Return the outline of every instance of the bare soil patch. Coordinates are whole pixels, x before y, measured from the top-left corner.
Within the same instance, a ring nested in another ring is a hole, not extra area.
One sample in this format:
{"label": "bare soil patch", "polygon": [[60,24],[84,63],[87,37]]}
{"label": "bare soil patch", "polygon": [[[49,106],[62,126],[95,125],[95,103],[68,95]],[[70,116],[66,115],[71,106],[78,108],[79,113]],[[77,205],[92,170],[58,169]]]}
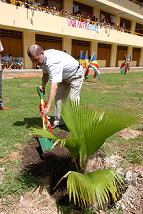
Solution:
{"label": "bare soil patch", "polygon": [[[38,178],[41,182],[40,186],[33,190],[26,193],[22,196],[16,198],[14,202],[11,207],[3,210],[2,214],[17,214],[15,213],[22,214],[24,213],[29,214],[57,214],[58,212],[57,204],[66,206],[70,206],[67,193],[66,186],[66,180],[63,180],[59,186],[55,190],[54,188],[57,183],[61,177],[71,170],[76,170],[76,167],[67,149],[58,145],[52,150],[47,152],[44,157],[40,155],[39,145],[37,139],[33,138],[28,142],[27,142],[21,151],[20,155],[14,153],[8,156],[6,160],[12,160],[20,157],[22,161],[22,172],[32,175]],[[127,187],[116,204],[112,204],[112,206],[106,207],[107,212],[104,210],[99,210],[95,209],[93,213],[118,213],[118,209],[122,210],[123,214],[143,214],[143,166],[128,164],[125,166],[123,163],[123,159],[118,155],[114,155],[107,157],[100,151],[92,157],[88,162],[86,170],[89,171],[93,171],[99,169],[115,168],[125,179]],[[58,131],[57,135],[62,137],[66,137],[68,133],[63,131]],[[83,212],[77,209],[74,213],[81,213]]]}
{"label": "bare soil patch", "polygon": [[4,163],[3,164],[7,162],[12,162],[13,161],[20,160],[21,159],[20,154],[19,152],[13,152],[9,154],[5,157],[0,159],[0,163]]}
{"label": "bare soil patch", "polygon": [[[118,155],[114,155],[107,157],[100,151],[92,157],[89,161],[87,165],[86,171],[93,171],[98,169],[102,169],[113,168],[117,170],[119,174],[125,178],[126,184],[126,188],[120,198],[116,204],[112,204],[112,200],[110,205],[105,208],[109,209],[111,213],[115,213],[118,209],[122,209],[123,214],[135,213],[133,214],[142,214],[143,210],[143,179],[143,166],[128,164],[125,166],[123,163],[123,159]],[[32,159],[30,165],[29,162],[29,157],[26,164],[23,162],[26,167],[29,165],[30,166],[26,169],[35,176],[40,176],[42,180],[44,185],[49,185],[48,192],[53,199],[60,204],[65,206],[70,205],[68,202],[68,198],[66,188],[66,181],[63,182],[57,189],[53,191],[53,189],[60,177],[62,177],[67,171],[72,170],[77,170],[67,150],[58,146],[55,149],[47,153],[45,159],[41,161],[36,150],[35,149],[35,154],[31,153],[34,155],[34,164]],[[30,143],[27,148],[28,150],[34,146],[34,148],[36,144]],[[99,210],[98,212],[96,208],[94,211],[96,213],[101,213],[101,211],[106,214],[105,210]],[[35,164],[35,158],[38,160],[37,164]],[[82,211],[78,211],[78,213],[82,213]]]}
{"label": "bare soil patch", "polygon": [[129,139],[133,139],[138,137],[142,135],[143,135],[143,131],[136,130],[125,128],[127,129],[122,130],[118,135],[123,138],[127,140]]}

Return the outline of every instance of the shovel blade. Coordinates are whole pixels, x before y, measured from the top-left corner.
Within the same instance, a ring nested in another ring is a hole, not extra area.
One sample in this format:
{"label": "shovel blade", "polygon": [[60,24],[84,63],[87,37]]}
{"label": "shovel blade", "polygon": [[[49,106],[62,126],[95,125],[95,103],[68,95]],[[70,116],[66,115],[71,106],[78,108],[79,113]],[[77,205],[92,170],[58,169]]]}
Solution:
{"label": "shovel blade", "polygon": [[40,145],[43,153],[46,152],[46,151],[51,149],[53,145],[53,143],[51,139],[45,138],[41,137],[43,138],[38,138],[39,142]]}

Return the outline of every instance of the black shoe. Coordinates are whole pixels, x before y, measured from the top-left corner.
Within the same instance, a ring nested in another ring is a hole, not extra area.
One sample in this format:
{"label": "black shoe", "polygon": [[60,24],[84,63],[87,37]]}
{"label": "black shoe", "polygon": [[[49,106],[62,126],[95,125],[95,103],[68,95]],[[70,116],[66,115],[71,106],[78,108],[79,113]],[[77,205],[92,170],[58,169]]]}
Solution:
{"label": "black shoe", "polygon": [[53,123],[52,128],[52,129],[59,128],[59,129],[65,126],[65,124],[61,124],[55,125]]}

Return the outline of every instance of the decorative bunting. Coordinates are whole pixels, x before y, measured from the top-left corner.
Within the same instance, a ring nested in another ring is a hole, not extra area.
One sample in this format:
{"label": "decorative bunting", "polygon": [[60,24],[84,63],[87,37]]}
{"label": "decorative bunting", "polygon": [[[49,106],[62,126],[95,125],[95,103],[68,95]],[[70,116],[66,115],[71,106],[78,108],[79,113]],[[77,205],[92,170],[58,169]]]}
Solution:
{"label": "decorative bunting", "polygon": [[96,54],[94,53],[91,58],[89,62],[88,53],[88,51],[86,51],[85,57],[84,59],[83,54],[84,56],[83,51],[80,51],[80,57],[79,62],[83,67],[85,70],[85,79],[86,81],[89,77],[89,72],[91,67],[92,68],[94,73],[93,78],[96,79],[96,76],[99,81],[100,79],[100,72],[98,63],[96,59]]}
{"label": "decorative bunting", "polygon": [[126,57],[125,55],[125,62],[122,63],[119,70],[121,74],[126,74],[130,69],[130,64],[132,60],[132,54],[130,54],[129,57]]}

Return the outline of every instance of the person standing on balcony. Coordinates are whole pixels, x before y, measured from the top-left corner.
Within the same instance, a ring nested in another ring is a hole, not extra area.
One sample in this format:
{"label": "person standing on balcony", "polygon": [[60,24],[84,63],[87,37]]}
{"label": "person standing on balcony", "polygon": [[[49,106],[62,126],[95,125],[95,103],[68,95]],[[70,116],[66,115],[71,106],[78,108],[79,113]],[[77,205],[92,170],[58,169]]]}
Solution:
{"label": "person standing on balcony", "polygon": [[41,85],[39,87],[41,91],[45,91],[45,87],[48,81],[50,81],[50,87],[47,104],[45,108],[44,115],[41,116],[43,116],[48,115],[50,108],[54,98],[55,98],[55,116],[54,127],[58,126],[63,125],[63,122],[61,116],[60,117],[61,112],[61,108],[63,100],[69,98],[72,100],[79,102],[80,98],[80,93],[84,77],[84,71],[82,66],[80,66],[78,61],[68,54],[62,51],[57,50],[53,49],[46,50],[44,51],[39,45],[33,44],[35,45],[32,45],[28,48],[27,53],[31,60],[33,62],[37,65],[41,67],[43,72],[42,81]]}
{"label": "person standing on balcony", "polygon": [[[8,108],[6,107],[4,107],[4,105],[2,97],[2,75],[3,69],[2,71],[1,57],[1,53],[0,56],[0,110],[8,110]],[[0,39],[0,53],[4,50]]]}

